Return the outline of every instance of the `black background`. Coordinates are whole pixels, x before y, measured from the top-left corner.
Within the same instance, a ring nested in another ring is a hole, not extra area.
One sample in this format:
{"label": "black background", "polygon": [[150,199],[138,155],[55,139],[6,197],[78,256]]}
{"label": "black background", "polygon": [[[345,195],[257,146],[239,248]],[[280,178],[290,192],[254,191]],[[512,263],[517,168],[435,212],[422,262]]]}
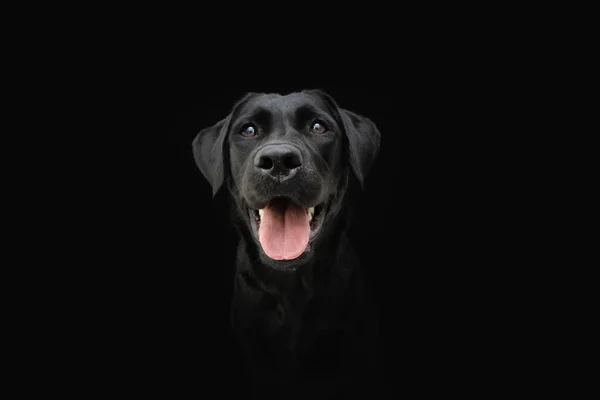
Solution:
{"label": "black background", "polygon": [[381,311],[382,377],[392,395],[469,394],[524,393],[520,385],[530,383],[529,391],[557,387],[556,372],[574,363],[559,363],[557,344],[572,345],[559,328],[580,332],[555,316],[560,312],[570,315],[581,306],[566,306],[568,284],[561,282],[576,262],[563,237],[576,235],[572,228],[560,229],[556,215],[560,208],[573,215],[560,196],[579,199],[555,180],[575,181],[577,174],[567,170],[568,155],[580,152],[559,149],[572,132],[571,115],[560,109],[573,95],[557,96],[578,77],[562,68],[574,60],[561,56],[560,47],[571,40],[551,35],[565,26],[545,10],[521,8],[425,7],[421,13],[413,5],[392,11],[346,6],[330,15],[304,4],[273,18],[264,13],[254,16],[228,4],[223,13],[202,9],[170,16],[162,8],[155,18],[151,8],[93,10],[66,21],[44,12],[39,26],[33,13],[23,14],[36,26],[15,33],[18,54],[8,56],[15,68],[5,76],[17,93],[7,95],[8,102],[25,112],[17,114],[6,110],[12,124],[5,137],[32,139],[19,159],[32,172],[26,179],[17,174],[23,170],[10,162],[5,171],[19,182],[19,191],[6,190],[6,197],[27,192],[24,211],[6,207],[6,213],[17,220],[19,228],[6,236],[25,240],[5,269],[23,274],[23,284],[6,278],[5,285],[17,291],[5,307],[19,315],[18,323],[5,325],[23,334],[24,344],[5,343],[19,355],[12,372],[21,373],[20,365],[39,374],[18,387],[77,392],[79,398],[99,393],[140,395],[225,397],[244,395],[241,360],[228,332],[228,316],[236,235],[227,222],[227,195],[221,191],[213,200],[209,186],[193,163],[191,143],[198,131],[217,122],[246,91],[285,92],[318,87],[332,94],[341,106],[373,119],[382,133],[381,154],[366,182],[362,209],[350,232]]}
{"label": "black background", "polygon": [[415,389],[425,392],[442,389],[475,390],[474,382],[494,388],[508,376],[502,365],[511,356],[515,339],[514,325],[504,324],[519,287],[514,286],[516,270],[510,256],[515,243],[503,233],[510,222],[511,193],[503,190],[502,172],[510,169],[510,160],[499,161],[507,133],[497,101],[484,94],[476,76],[463,79],[415,70],[411,74],[384,79],[372,73],[362,80],[334,79],[249,79],[235,84],[224,78],[161,82],[120,87],[120,94],[107,110],[115,114],[102,123],[104,147],[112,147],[102,163],[99,186],[90,190],[99,206],[94,212],[99,241],[94,241],[86,277],[90,284],[81,290],[96,289],[90,329],[98,338],[99,363],[107,361],[106,374],[136,390],[170,393],[177,391],[204,393],[217,389],[221,395],[242,395],[245,376],[241,367],[242,361],[229,332],[229,309],[237,235],[229,223],[227,193],[222,189],[213,199],[211,188],[194,163],[191,144],[197,133],[225,117],[234,103],[249,91],[287,93],[308,88],[319,88],[331,94],[339,105],[374,120],[382,135],[380,156],[367,179],[360,211],[350,233],[381,311],[382,375],[393,392]]}
{"label": "black background", "polygon": [[[24,187],[34,190],[23,212],[12,212],[28,239],[18,258],[40,257],[22,269],[25,289],[10,300],[33,305],[19,316],[34,327],[24,326],[26,345],[16,347],[21,362],[47,376],[48,386],[32,378],[25,384],[46,389],[50,384],[84,393],[156,394],[171,398],[181,393],[211,397],[243,394],[241,360],[227,330],[236,234],[228,224],[226,193],[211,197],[211,189],[194,164],[190,144],[199,130],[217,122],[246,91],[285,92],[318,87],[332,94],[341,106],[373,119],[382,133],[381,154],[366,182],[362,209],[350,232],[381,310],[382,376],[394,395],[442,393],[511,393],[520,383],[533,382],[540,365],[553,360],[553,346],[539,314],[556,311],[539,289],[562,293],[561,286],[545,284],[549,264],[560,246],[538,246],[544,229],[552,236],[553,214],[549,199],[531,196],[543,180],[553,181],[541,156],[562,160],[564,153],[544,151],[547,132],[539,124],[552,125],[556,116],[536,114],[536,105],[554,101],[555,42],[544,37],[549,30],[536,27],[540,11],[452,9],[428,7],[422,14],[382,12],[370,16],[361,6],[355,19],[339,14],[329,20],[316,11],[297,24],[285,19],[248,18],[245,13],[192,12],[189,23],[173,17],[177,29],[171,30],[163,20],[114,9],[98,26],[83,15],[74,29],[53,18],[46,18],[54,26],[33,37],[34,46],[19,47],[35,60],[25,60],[24,76],[7,75],[26,102],[11,98],[12,104],[27,105],[18,129],[7,131],[7,137],[38,133],[22,160],[34,170],[33,179],[22,179]],[[535,60],[545,43],[552,43],[549,57]],[[330,25],[331,19],[343,23],[343,32]],[[122,19],[124,29],[111,22],[114,15]],[[244,23],[231,20],[232,13],[245,17]],[[51,35],[60,25],[61,37]],[[31,213],[36,224],[25,223]]]}

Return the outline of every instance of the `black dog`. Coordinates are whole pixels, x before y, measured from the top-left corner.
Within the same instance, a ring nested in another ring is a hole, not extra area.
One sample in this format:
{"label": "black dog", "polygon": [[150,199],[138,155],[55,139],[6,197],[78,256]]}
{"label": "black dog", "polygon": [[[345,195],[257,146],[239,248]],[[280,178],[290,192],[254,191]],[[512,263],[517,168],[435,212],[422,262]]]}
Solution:
{"label": "black dog", "polygon": [[335,395],[353,394],[361,382],[368,388],[370,374],[375,374],[377,331],[376,313],[369,300],[358,263],[346,236],[354,200],[379,152],[380,134],[375,124],[368,119],[339,107],[331,96],[319,90],[306,90],[286,95],[249,93],[235,105],[229,115],[215,125],[200,132],[193,142],[194,156],[200,170],[212,186],[214,195],[225,182],[235,203],[234,220],[240,235],[231,312],[232,325],[240,340],[249,362],[254,393],[263,399],[274,393],[276,398],[330,398]]}

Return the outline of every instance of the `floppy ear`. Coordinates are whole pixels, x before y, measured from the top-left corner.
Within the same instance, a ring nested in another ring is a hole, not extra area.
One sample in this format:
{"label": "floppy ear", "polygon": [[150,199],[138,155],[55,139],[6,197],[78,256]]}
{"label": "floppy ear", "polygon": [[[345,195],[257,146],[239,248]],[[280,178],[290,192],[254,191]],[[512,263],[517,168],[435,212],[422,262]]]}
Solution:
{"label": "floppy ear", "polygon": [[375,124],[369,119],[352,112],[339,107],[333,97],[322,90],[318,89],[304,90],[304,92],[312,93],[324,99],[334,111],[338,114],[341,121],[343,130],[348,142],[349,152],[349,161],[355,176],[364,190],[364,181],[368,173],[379,153],[381,135]]}
{"label": "floppy ear", "polygon": [[223,153],[224,149],[224,143],[229,127],[230,115],[211,127],[201,130],[197,135],[193,142],[193,152],[196,163],[202,173],[211,185],[213,189],[213,198],[224,182],[225,171],[225,162]]}
{"label": "floppy ear", "polygon": [[202,173],[211,185],[213,189],[213,198],[224,182],[226,165],[225,141],[229,130],[230,124],[240,107],[252,98],[260,93],[249,92],[234,105],[229,115],[211,127],[201,130],[197,135],[193,142],[193,152],[196,163]]}
{"label": "floppy ear", "polygon": [[379,153],[380,145],[380,132],[374,123],[369,119],[347,110],[343,109],[339,109],[340,115],[349,146],[349,160],[353,171],[362,188],[364,188],[364,181],[367,175]]}

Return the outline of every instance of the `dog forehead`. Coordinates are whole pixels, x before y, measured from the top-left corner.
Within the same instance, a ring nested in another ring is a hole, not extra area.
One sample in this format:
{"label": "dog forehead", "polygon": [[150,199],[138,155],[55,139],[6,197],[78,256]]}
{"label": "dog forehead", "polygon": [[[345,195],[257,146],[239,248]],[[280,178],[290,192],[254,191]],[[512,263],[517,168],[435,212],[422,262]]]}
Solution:
{"label": "dog forehead", "polygon": [[267,93],[259,94],[250,99],[241,109],[241,114],[245,114],[257,109],[262,109],[276,113],[289,114],[299,109],[299,108],[308,107],[316,109],[325,109],[325,103],[317,96],[310,93],[300,92],[295,92],[284,95],[275,93]]}

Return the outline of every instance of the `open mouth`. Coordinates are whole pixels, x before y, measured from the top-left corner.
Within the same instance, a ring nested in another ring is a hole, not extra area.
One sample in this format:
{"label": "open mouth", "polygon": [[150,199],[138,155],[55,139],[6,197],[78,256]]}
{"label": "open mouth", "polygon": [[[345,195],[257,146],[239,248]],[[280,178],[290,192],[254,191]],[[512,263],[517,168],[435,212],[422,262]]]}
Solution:
{"label": "open mouth", "polygon": [[275,260],[292,260],[303,254],[307,249],[310,241],[315,238],[321,227],[325,213],[323,204],[307,208],[301,207],[285,197],[276,197],[267,203],[264,208],[257,210],[249,210],[251,223],[255,234],[258,238],[263,250],[268,257]]}

